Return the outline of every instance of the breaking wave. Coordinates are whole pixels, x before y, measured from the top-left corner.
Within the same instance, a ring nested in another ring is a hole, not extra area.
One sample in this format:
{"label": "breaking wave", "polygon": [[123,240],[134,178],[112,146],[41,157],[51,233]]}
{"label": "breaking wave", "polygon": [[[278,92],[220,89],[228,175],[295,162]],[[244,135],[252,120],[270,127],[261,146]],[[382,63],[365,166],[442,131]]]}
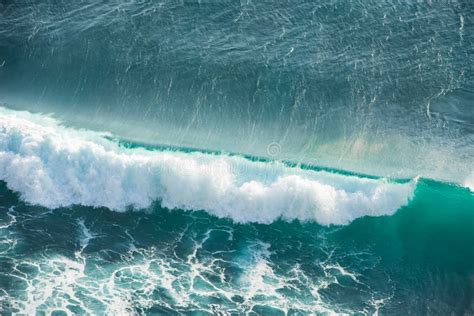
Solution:
{"label": "breaking wave", "polygon": [[308,221],[315,221],[323,225],[343,225],[363,216],[391,215],[410,200],[417,180],[403,183],[382,179],[376,179],[294,167],[275,161],[254,161],[241,156],[165,150],[149,150],[142,148],[127,148],[99,133],[65,127],[53,118],[36,114],[0,109],[0,178],[26,202],[52,208],[80,205],[107,208],[117,211],[125,211],[130,208],[145,209],[158,200],[163,207],[170,209],[203,210],[215,216],[228,218],[241,223],[251,222],[270,223],[278,219]]}

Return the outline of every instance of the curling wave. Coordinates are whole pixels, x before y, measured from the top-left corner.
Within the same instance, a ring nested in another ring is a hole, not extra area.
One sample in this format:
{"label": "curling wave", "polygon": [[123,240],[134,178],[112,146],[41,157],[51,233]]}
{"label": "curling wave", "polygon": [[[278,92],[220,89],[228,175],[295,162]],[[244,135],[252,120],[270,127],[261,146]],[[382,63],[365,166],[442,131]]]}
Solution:
{"label": "curling wave", "polygon": [[416,179],[406,183],[396,183],[383,179],[373,179],[291,167],[279,162],[252,161],[243,157],[201,153],[123,148],[117,142],[104,138],[104,134],[65,127],[53,118],[0,108],[0,179],[6,182],[9,188],[19,193],[24,201],[50,208],[67,207],[73,205],[104,207],[117,211],[124,211],[131,207],[138,209],[148,208],[154,201],[159,201],[163,207],[170,209],[203,210],[216,216],[230,218],[237,222],[272,223],[275,219],[313,221],[324,225],[335,224],[347,224],[359,217],[390,215],[409,201],[416,185]]}

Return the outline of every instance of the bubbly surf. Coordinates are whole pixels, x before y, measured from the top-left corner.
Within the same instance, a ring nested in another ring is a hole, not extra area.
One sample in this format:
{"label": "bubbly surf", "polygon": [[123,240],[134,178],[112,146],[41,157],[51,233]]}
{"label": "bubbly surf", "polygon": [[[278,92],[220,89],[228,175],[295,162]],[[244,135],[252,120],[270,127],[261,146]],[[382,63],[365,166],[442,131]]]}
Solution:
{"label": "bubbly surf", "polygon": [[2,109],[0,116],[1,131],[0,136],[0,179],[6,182],[9,188],[19,193],[26,202],[54,208],[78,205],[107,208],[118,211],[124,211],[129,207],[140,209],[148,208],[154,201],[159,201],[163,207],[171,209],[202,210],[219,217],[228,217],[238,222],[270,223],[278,219],[307,221],[312,220],[324,225],[335,224],[347,224],[359,217],[390,215],[409,202],[416,184],[415,180],[405,183],[395,183],[385,179],[370,179],[321,171],[303,170],[297,167],[291,168],[279,162],[258,162],[235,156],[119,148],[117,144],[96,133],[65,128],[52,118],[45,119],[41,116]]}

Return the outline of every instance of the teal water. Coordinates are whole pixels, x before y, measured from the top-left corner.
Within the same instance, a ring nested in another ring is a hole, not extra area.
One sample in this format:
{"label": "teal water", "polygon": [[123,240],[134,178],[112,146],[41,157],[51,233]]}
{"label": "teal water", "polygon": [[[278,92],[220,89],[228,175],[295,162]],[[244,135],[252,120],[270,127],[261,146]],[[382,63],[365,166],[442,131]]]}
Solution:
{"label": "teal water", "polygon": [[342,0],[320,1],[180,1],[4,0],[0,2],[0,314],[39,315],[341,315],[474,315],[474,6],[471,0],[443,1]]}
{"label": "teal water", "polygon": [[213,314],[218,312],[275,314],[330,313],[367,314],[470,314],[474,312],[473,298],[474,256],[474,195],[463,188],[422,179],[418,184],[413,200],[393,216],[359,219],[347,226],[326,227],[313,223],[276,221],[270,225],[240,224],[210,216],[203,212],[168,211],[156,205],[148,212],[115,213],[105,209],[81,207],[52,210],[24,204],[2,184],[1,215],[1,307],[4,312],[47,313],[52,312],[106,314],[169,314],[186,313]]}
{"label": "teal water", "polygon": [[[112,0],[107,2],[50,0],[44,1],[2,1],[0,9],[0,103],[19,110],[54,114],[69,125],[112,133],[121,138],[143,143],[242,153],[262,157],[283,159],[380,176],[401,177],[423,176],[461,184],[472,171],[474,116],[472,101],[474,97],[473,47],[474,43],[474,8],[471,0],[447,1],[298,1],[276,3],[265,1],[174,1],[168,2]],[[275,142],[281,146],[269,155],[268,146]]]}

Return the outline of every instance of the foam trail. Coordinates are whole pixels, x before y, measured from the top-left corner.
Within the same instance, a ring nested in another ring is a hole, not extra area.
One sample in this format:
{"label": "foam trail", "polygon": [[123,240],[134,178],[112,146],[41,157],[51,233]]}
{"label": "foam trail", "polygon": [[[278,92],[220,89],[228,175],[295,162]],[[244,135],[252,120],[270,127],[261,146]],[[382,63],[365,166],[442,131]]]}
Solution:
{"label": "foam trail", "polygon": [[279,162],[253,162],[242,157],[199,153],[172,152],[122,148],[114,142],[103,138],[102,134],[64,127],[52,118],[4,109],[0,109],[0,179],[6,182],[10,189],[20,193],[23,200],[50,208],[65,207],[78,204],[87,206],[104,207],[117,211],[124,211],[130,206],[140,209],[149,207],[153,201],[160,201],[162,206],[171,209],[202,210],[219,217],[227,217],[239,222],[270,223],[279,218],[287,220],[314,220],[321,224],[346,224],[359,217],[368,215],[373,216],[390,215],[407,203],[412,195],[416,180],[403,184],[389,182],[383,179],[369,179],[326,172],[290,168]]}

